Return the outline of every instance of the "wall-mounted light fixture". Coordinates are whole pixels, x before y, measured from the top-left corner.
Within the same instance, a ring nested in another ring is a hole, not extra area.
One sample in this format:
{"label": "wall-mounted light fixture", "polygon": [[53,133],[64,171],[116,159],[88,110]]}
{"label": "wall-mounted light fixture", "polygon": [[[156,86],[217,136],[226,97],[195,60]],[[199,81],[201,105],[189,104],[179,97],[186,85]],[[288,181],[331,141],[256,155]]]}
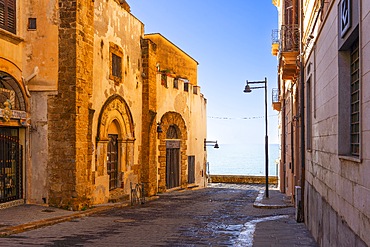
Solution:
{"label": "wall-mounted light fixture", "polygon": [[159,122],[157,124],[157,133],[162,133],[163,131]]}
{"label": "wall-mounted light fixture", "polygon": [[[218,141],[207,141],[205,138],[204,140],[204,148],[206,151],[206,146],[212,146],[217,149],[219,148],[219,146],[217,142]],[[210,145],[211,144],[213,145]]]}

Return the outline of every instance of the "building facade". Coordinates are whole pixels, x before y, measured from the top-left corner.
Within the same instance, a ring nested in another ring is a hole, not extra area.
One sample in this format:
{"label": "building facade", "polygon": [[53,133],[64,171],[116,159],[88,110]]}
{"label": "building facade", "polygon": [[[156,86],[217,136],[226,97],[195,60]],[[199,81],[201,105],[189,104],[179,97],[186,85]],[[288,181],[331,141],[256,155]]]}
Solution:
{"label": "building facade", "polygon": [[[370,46],[369,28],[370,18],[370,6],[368,1],[358,0],[307,1],[279,0],[272,2],[278,7],[280,32],[279,47],[277,53],[279,64],[279,88],[280,120],[282,124],[281,137],[282,153],[281,164],[282,184],[281,189],[295,199],[298,214],[297,219],[304,220],[314,237],[321,246],[370,246],[370,202],[370,180],[368,175],[370,170],[369,113],[369,100],[370,92],[368,88],[370,65],[368,58]],[[294,51],[295,67],[289,68],[285,46],[287,42],[298,44]],[[286,78],[285,74],[293,71],[293,78]],[[286,25],[298,25],[292,27],[287,35]],[[296,165],[289,166],[293,159]]]}
{"label": "building facade", "polygon": [[[183,103],[182,108],[170,100],[178,95],[170,90],[161,90],[155,83],[162,83],[155,64],[162,62],[154,56],[149,67],[144,54],[147,40],[144,34],[144,24],[133,15],[127,2],[115,0],[75,1],[28,1],[5,0],[0,3],[0,118],[0,207],[24,203],[46,204],[76,210],[117,199],[128,198],[132,184],[144,184],[147,197],[172,187],[161,178],[169,173],[160,163],[163,159],[166,164],[167,155],[161,153],[162,145],[168,138],[163,133],[157,133],[157,123],[161,124],[163,131],[171,132],[175,127],[176,131],[169,139],[180,140],[181,155],[178,161],[180,174],[179,182],[174,184],[174,188],[185,187],[189,184],[205,186],[199,167],[203,167],[205,154],[203,146],[206,131],[205,98],[198,92],[197,97],[190,95]],[[180,75],[191,80],[193,85],[197,85],[197,63],[177,48],[176,52],[185,57],[181,62],[172,66]],[[198,171],[192,181],[185,179],[189,169],[187,156],[195,156],[196,165],[190,169]],[[158,56],[165,62],[174,55],[161,48]],[[193,122],[203,127],[197,129]],[[152,76],[146,71],[154,71]]]}
{"label": "building facade", "polygon": [[[143,83],[143,124],[150,127],[143,131],[143,143],[149,142],[154,145],[143,144],[142,151],[146,159],[142,164],[149,164],[148,173],[143,173],[143,180],[152,185],[149,189],[150,193],[163,192],[168,189],[191,186],[206,186],[206,155],[205,151],[206,131],[206,100],[200,91],[197,80],[197,70],[198,62],[160,34],[145,34],[143,42],[143,69],[145,76]],[[162,132],[157,131],[159,128]]]}

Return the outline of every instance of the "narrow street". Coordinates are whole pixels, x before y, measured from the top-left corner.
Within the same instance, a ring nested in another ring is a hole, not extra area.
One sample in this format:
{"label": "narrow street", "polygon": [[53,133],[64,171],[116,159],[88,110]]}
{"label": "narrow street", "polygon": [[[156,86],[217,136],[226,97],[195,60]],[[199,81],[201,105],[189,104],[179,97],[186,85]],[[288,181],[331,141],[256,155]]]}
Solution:
{"label": "narrow street", "polygon": [[145,204],[133,207],[117,208],[104,212],[62,223],[2,238],[1,246],[151,246],[301,246],[316,246],[305,227],[303,223],[297,223],[294,219],[294,207],[275,209],[254,208],[253,204],[262,186],[252,185],[236,185],[214,184],[209,188],[197,190],[187,190],[161,194],[159,199],[150,201]]}

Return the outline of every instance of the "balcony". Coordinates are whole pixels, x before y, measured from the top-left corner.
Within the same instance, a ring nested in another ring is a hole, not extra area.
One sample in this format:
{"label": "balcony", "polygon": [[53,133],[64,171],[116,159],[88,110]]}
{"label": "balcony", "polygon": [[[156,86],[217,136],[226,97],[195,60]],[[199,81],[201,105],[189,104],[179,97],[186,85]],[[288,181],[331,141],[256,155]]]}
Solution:
{"label": "balcony", "polygon": [[280,32],[280,49],[281,57],[280,64],[281,72],[283,80],[292,80],[297,77],[298,70],[297,63],[297,58],[299,54],[299,32],[298,25],[282,25]]}
{"label": "balcony", "polygon": [[272,88],[272,105],[273,109],[277,111],[281,111],[281,104],[279,94],[279,90],[278,88],[274,88],[273,90]]}
{"label": "balcony", "polygon": [[271,51],[273,56],[277,56],[277,55],[279,51],[280,42],[279,35],[279,30],[275,29],[276,30],[272,30],[272,51]]}

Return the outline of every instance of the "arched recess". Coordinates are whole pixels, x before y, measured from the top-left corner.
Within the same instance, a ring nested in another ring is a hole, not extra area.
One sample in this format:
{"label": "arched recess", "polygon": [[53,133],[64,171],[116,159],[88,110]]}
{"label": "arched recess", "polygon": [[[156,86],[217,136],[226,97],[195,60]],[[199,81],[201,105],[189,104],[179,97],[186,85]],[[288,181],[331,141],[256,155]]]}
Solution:
{"label": "arched recess", "polygon": [[[187,129],[186,124],[180,113],[174,112],[166,112],[162,117],[160,122],[161,126],[163,132],[158,135],[159,141],[159,159],[158,157],[159,165],[159,175],[158,188],[159,192],[163,192],[175,185],[175,187],[183,187],[187,186],[187,158],[186,154],[187,146]],[[167,174],[168,170],[169,172],[167,159],[170,159],[169,149],[179,147],[179,186],[175,183],[176,184],[169,185],[169,174]]]}
{"label": "arched recess", "polygon": [[[134,143],[135,139],[134,132],[134,125],[131,112],[125,100],[120,95],[112,95],[103,106],[99,116],[98,122],[96,142],[97,149],[96,164],[95,172],[96,170],[96,186],[104,188],[103,194],[108,195],[110,190],[121,188],[125,193],[129,193],[129,184],[126,180],[132,181],[133,174],[138,172],[133,170],[134,162]],[[114,162],[117,162],[116,167],[112,170],[115,165]]]}
{"label": "arched recess", "polygon": [[[11,109],[19,111],[29,112],[29,103],[23,81],[22,74],[21,70],[13,63],[3,58],[0,58],[0,95],[3,95],[0,100],[0,104],[1,104],[5,96],[10,94],[14,95],[14,102],[12,98],[7,101],[12,101]],[[0,105],[0,108],[3,108],[3,105]]]}
{"label": "arched recess", "polygon": [[27,176],[26,163],[29,159],[28,152],[30,147],[25,143],[29,143],[28,135],[29,133],[27,128],[21,128],[28,126],[27,121],[29,117],[29,102],[23,86],[21,71],[15,64],[3,58],[0,58],[0,176],[3,186],[0,186],[0,195],[1,193],[0,203],[10,203],[14,205],[18,203],[24,203],[28,189],[25,182],[25,177]]}

